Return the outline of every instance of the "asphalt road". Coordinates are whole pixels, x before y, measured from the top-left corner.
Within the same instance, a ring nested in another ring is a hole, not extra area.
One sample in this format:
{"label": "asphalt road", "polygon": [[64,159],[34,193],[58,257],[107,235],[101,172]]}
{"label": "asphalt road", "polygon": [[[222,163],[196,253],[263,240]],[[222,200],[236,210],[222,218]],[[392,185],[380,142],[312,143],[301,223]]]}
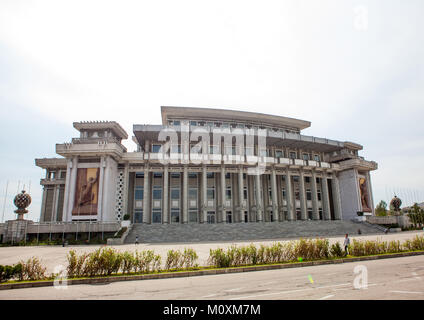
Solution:
{"label": "asphalt road", "polygon": [[[263,299],[267,300],[276,299],[351,300],[397,299],[424,299],[424,256],[407,257],[331,265],[314,266],[299,268],[218,275],[150,280],[117,282],[108,284],[88,285],[72,285],[63,290],[52,287],[4,290],[0,291],[0,300],[11,299],[158,299],[209,300],[222,299],[226,300]],[[359,272],[354,267],[360,268]],[[355,277],[357,285],[355,289]],[[366,282],[367,288],[363,287]]]}

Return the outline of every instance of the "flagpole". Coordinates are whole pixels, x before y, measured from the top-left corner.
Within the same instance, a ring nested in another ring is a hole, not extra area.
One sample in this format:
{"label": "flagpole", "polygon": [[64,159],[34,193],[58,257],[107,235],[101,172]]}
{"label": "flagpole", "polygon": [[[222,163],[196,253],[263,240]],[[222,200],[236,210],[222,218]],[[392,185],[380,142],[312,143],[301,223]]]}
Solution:
{"label": "flagpole", "polygon": [[5,194],[4,199],[2,214],[2,224],[4,221],[5,207],[7,196],[7,194],[9,181],[7,181]]}

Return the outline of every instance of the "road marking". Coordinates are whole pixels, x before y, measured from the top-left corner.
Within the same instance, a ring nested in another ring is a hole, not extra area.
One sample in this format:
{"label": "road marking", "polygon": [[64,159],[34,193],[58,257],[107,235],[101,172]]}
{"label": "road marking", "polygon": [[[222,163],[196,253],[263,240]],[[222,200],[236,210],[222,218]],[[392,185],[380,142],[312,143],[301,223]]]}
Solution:
{"label": "road marking", "polygon": [[420,292],[406,291],[390,291],[390,292],[395,293],[399,293],[414,294],[423,294],[424,292]]}
{"label": "road marking", "polygon": [[314,289],[319,289],[333,287],[338,287],[342,286],[351,285],[351,283],[344,283],[342,284],[333,285],[323,286],[317,287]]}
{"label": "road marking", "polygon": [[205,298],[217,296],[219,294],[212,294],[210,295],[204,296],[201,298]]}
{"label": "road marking", "polygon": [[321,298],[317,299],[320,300],[324,300],[335,296],[333,295],[328,295],[326,296],[325,296]]}
{"label": "road marking", "polygon": [[266,296],[283,294],[290,293],[301,292],[318,289],[334,287],[342,286],[351,285],[350,283],[344,283],[342,284],[333,285],[311,288],[299,289],[295,290],[291,290],[276,292],[263,294],[246,296],[238,297],[230,299],[231,300],[236,300],[245,299],[249,298]]}
{"label": "road marking", "polygon": [[227,292],[237,291],[244,288],[242,287],[241,288],[237,288],[225,290],[223,291]]}
{"label": "road marking", "polygon": [[420,278],[416,272],[412,272],[412,275],[415,276],[415,279],[421,280],[421,276]]}

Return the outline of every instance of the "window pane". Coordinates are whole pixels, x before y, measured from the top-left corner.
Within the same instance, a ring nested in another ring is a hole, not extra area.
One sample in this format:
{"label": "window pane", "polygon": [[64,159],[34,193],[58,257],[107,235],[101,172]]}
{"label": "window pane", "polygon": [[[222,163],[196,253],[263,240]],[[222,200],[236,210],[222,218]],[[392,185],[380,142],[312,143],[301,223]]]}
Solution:
{"label": "window pane", "polygon": [[160,189],[154,189],[153,192],[153,199],[156,200],[160,200],[162,197],[162,190]]}
{"label": "window pane", "polygon": [[135,200],[143,200],[143,196],[144,192],[143,191],[143,187],[136,187],[135,192]]}
{"label": "window pane", "polygon": [[178,200],[180,197],[180,190],[178,189],[171,189],[171,199],[176,200]]}
{"label": "window pane", "polygon": [[152,153],[158,153],[161,147],[161,145],[152,145]]}

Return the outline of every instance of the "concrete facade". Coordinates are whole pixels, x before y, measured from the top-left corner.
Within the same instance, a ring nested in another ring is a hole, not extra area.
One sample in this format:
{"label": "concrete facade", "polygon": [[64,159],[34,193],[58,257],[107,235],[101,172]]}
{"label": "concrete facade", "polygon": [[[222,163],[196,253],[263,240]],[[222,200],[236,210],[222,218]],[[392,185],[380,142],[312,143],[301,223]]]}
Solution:
{"label": "concrete facade", "polygon": [[[358,211],[368,211],[368,215],[373,215],[373,203],[370,171],[377,169],[377,163],[362,158],[357,154],[363,147],[358,144],[302,135],[300,131],[310,126],[310,122],[296,119],[248,112],[199,108],[162,107],[162,125],[133,125],[136,152],[127,152],[121,141],[129,137],[117,122],[77,122],[73,125],[80,133],[80,137],[72,139],[72,143],[56,144],[56,151],[62,158],[36,159],[36,165],[46,170],[46,177],[40,181],[44,189],[40,218],[42,222],[53,221],[121,221],[125,214],[129,214],[131,223],[160,224],[276,222],[299,220],[352,220]],[[75,213],[80,201],[77,197],[86,186],[79,191],[79,169],[88,169],[99,173],[89,203],[95,206],[95,210],[86,214]],[[360,178],[364,183],[365,192],[360,189]]]}

